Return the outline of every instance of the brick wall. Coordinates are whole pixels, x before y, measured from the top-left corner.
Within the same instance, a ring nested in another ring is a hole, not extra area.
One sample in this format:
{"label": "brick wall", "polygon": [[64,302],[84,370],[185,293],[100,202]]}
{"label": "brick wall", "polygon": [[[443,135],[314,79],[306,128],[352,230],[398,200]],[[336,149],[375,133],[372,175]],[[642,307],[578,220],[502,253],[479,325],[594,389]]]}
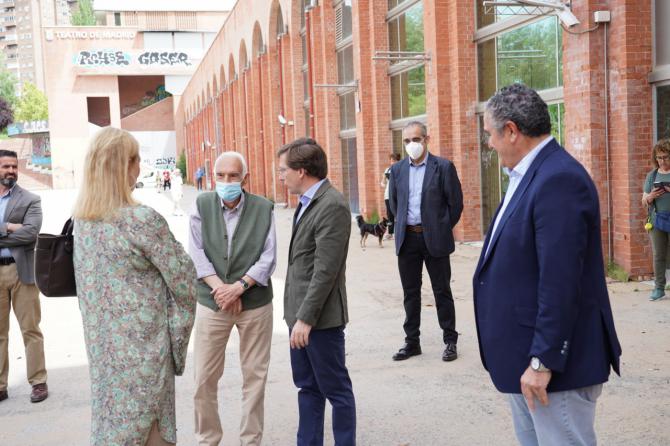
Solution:
{"label": "brick wall", "polygon": [[[612,23],[608,30],[608,84],[606,88],[604,27],[578,36],[563,32],[563,60],[566,148],[584,164],[598,185],[602,215],[604,256],[611,250],[614,261],[639,278],[651,273],[649,240],[642,229],[644,211],[639,204],[641,183],[650,166],[648,162],[652,141],[652,111],[651,88],[646,77],[651,68],[651,3],[626,0],[573,0],[573,12],[583,22],[577,29],[591,27],[593,11],[604,9],[612,12]],[[189,169],[194,170],[209,152],[200,150],[207,124],[210,136],[215,129],[214,119],[220,119],[219,136],[223,146],[215,151],[236,150],[248,155],[252,178],[250,190],[285,203],[288,194],[276,177],[276,151],[281,145],[307,133],[304,109],[299,0],[239,0],[183,95],[176,112],[183,115],[183,146],[188,147]],[[475,30],[475,2],[455,0],[424,0],[424,47],[430,58],[426,63],[426,111],[432,152],[453,160],[463,186],[465,209],[454,234],[460,240],[481,240],[481,189],[478,118],[475,113],[477,101],[477,55],[473,37]],[[389,62],[372,59],[376,51],[389,49],[386,19],[388,0],[352,1],[353,24],[354,74],[358,81],[356,127],[359,203],[363,215],[384,214],[383,191],[379,183],[392,147]],[[337,84],[334,10],[331,2],[321,2],[308,13],[312,84]],[[315,136],[329,156],[329,176],[336,187],[344,187],[344,161],[339,134],[339,100],[334,89],[312,87]],[[251,61],[249,71],[241,71],[240,60],[246,57]],[[258,56],[259,41],[265,42],[267,52]],[[288,35],[276,27],[280,14]],[[218,100],[218,116],[208,103]],[[281,114],[289,123],[282,127],[277,117]],[[611,225],[613,242],[610,248],[608,229]],[[219,89],[210,86],[218,76]],[[246,53],[249,42],[254,50]]]}

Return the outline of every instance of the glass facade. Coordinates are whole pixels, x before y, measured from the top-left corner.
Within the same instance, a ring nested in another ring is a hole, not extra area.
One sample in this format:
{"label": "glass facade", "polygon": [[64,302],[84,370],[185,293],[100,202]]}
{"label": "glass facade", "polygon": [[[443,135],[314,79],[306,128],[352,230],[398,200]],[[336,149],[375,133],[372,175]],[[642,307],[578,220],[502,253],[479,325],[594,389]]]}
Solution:
{"label": "glass facade", "polygon": [[[557,88],[563,86],[562,59],[562,29],[557,18],[552,16],[543,18],[524,26],[504,31],[490,39],[478,42],[478,89],[479,101],[484,102],[502,87],[518,82],[523,83],[538,91]],[[488,146],[486,136],[483,130],[483,117],[480,115],[480,157],[482,216],[482,234],[486,233],[496,210],[506,191],[509,179],[501,170],[496,152]],[[552,126],[552,134],[561,145],[565,144],[564,119],[565,108],[563,102],[559,100],[548,105]],[[485,26],[505,17],[484,13],[483,3],[478,0],[477,23],[479,27]]]}
{"label": "glass facade", "polygon": [[666,0],[656,0],[654,12],[655,16],[655,65],[658,66],[670,64],[670,1]]}
{"label": "glass facade", "polygon": [[537,90],[542,90],[562,86],[562,29],[556,17],[548,17],[518,29],[510,31],[490,40],[478,44],[479,82],[479,97],[482,102],[491,97],[498,88],[517,82],[521,82]]}
{"label": "glass facade", "polygon": [[356,213],[360,212],[358,189],[357,159],[356,138],[351,138],[341,139],[341,152],[343,189],[342,190],[344,195],[348,200],[351,212]]}
{"label": "glass facade", "polygon": [[356,125],[355,108],[355,92],[351,90],[350,92],[339,96],[340,114],[340,130],[355,129]]}
{"label": "glass facade", "polygon": [[657,140],[666,138],[670,138],[670,85],[656,86],[656,120]]}
{"label": "glass facade", "polygon": [[418,3],[398,16],[395,17],[388,22],[389,42],[389,49],[393,51],[424,52],[423,17],[423,3]]}
{"label": "glass facade", "polygon": [[421,66],[411,70],[391,77],[392,120],[421,115],[426,113],[425,82],[425,67]]}
{"label": "glass facade", "polygon": [[353,45],[350,45],[345,48],[337,52],[338,78],[338,83],[342,85],[348,84],[354,82],[353,50]]}

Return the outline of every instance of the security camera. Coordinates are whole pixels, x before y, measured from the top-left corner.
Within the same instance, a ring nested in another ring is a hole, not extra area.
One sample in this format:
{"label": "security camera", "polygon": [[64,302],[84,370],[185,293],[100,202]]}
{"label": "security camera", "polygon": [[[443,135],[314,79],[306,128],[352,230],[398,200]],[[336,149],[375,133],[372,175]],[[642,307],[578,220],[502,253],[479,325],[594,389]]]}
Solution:
{"label": "security camera", "polygon": [[277,117],[280,124],[281,125],[283,126],[287,124],[288,122],[284,116],[280,114]]}
{"label": "security camera", "polygon": [[566,6],[565,9],[557,11],[557,15],[559,19],[563,25],[569,28],[573,26],[578,25],[580,22],[572,12]]}

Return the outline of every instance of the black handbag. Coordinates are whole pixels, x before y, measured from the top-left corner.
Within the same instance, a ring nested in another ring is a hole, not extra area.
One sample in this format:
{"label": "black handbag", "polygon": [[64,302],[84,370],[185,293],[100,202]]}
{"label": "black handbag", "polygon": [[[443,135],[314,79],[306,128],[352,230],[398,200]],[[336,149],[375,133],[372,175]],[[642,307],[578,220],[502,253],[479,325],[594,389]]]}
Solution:
{"label": "black handbag", "polygon": [[71,217],[66,222],[60,235],[44,234],[38,234],[35,251],[35,278],[36,284],[41,293],[48,297],[59,297],[76,296],[76,287],[73,262],[73,232],[74,222]]}

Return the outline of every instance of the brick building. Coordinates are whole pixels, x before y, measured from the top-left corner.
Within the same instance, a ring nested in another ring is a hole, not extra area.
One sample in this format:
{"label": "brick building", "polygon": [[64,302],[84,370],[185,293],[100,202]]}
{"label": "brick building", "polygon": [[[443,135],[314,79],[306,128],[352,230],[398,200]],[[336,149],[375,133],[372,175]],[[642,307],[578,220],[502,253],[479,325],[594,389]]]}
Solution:
{"label": "brick building", "polygon": [[176,134],[174,124],[174,105],[227,16],[231,1],[209,0],[192,0],[188,2],[164,0],[158,4],[152,0],[96,0],[95,7],[98,26],[43,26],[42,31],[42,44],[46,54],[44,67],[46,92],[49,100],[50,163],[54,188],[78,187],[81,183],[84,156],[91,136],[101,127],[110,125],[128,130],[138,139],[145,170],[149,173],[174,167],[176,159]]}
{"label": "brick building", "polygon": [[[426,122],[432,139],[430,152],[450,158],[457,167],[465,195],[465,211],[454,233],[459,240],[481,240],[508,184],[495,155],[486,145],[481,122],[485,102],[497,88],[519,80],[538,90],[550,106],[555,136],[590,172],[600,192],[604,255],[638,278],[650,274],[651,248],[643,228],[645,210],[640,207],[641,184],[650,166],[652,144],[659,138],[670,136],[670,5],[666,0],[572,0],[571,11],[580,23],[566,30],[554,9],[517,4],[510,6],[477,0],[239,0],[183,93],[175,117],[178,149],[187,153],[190,177],[199,165],[210,171],[217,154],[228,149],[243,152],[250,162],[251,190],[283,203],[288,199],[276,176],[275,153],[280,144],[301,136],[313,135],[328,153],[331,180],[348,198],[353,212],[384,214],[381,178],[391,151],[402,153],[400,130],[410,119]],[[611,22],[595,23],[595,11],[610,11]]]}

